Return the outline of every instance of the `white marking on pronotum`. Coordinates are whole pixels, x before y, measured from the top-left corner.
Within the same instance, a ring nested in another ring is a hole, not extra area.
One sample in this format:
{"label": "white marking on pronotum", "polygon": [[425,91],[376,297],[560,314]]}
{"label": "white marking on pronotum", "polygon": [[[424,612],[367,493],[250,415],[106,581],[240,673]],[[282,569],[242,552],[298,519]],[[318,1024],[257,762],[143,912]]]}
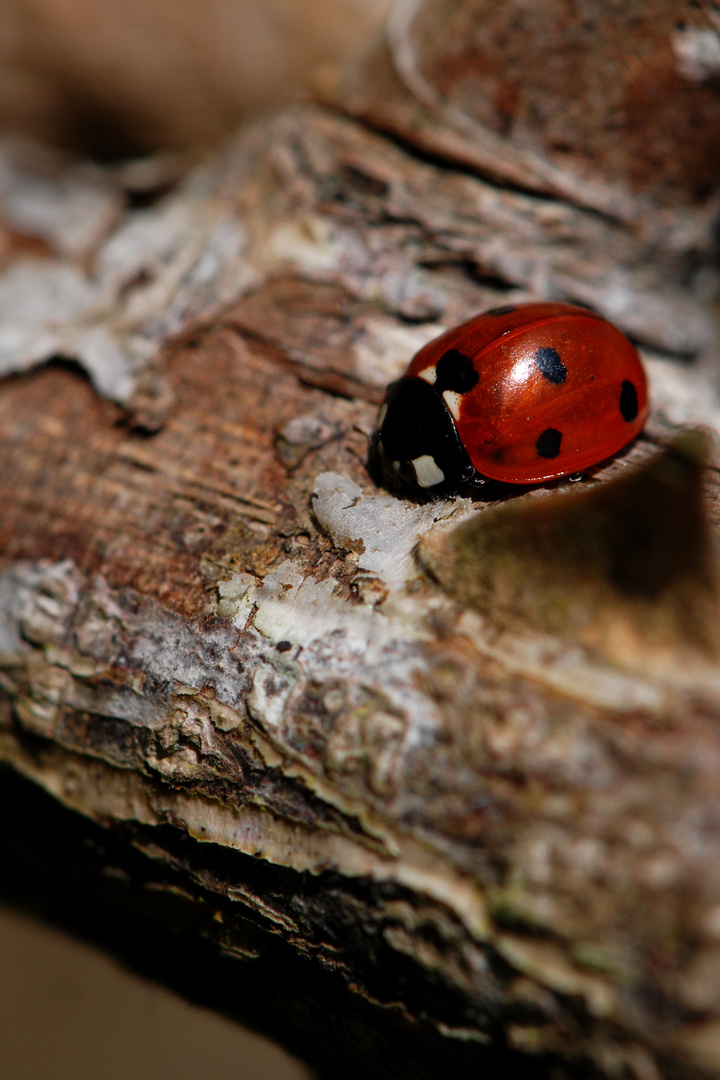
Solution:
{"label": "white marking on pronotum", "polygon": [[395,473],[399,473],[400,469],[400,462],[398,461],[393,461],[392,464],[392,468]]}
{"label": "white marking on pronotum", "polygon": [[449,410],[456,421],[459,421],[460,417],[460,412],[462,399],[462,395],[453,390],[445,390],[442,395],[445,402]]}
{"label": "white marking on pronotum", "polygon": [[426,454],[418,457],[412,460],[416,476],[417,482],[421,487],[426,488],[434,486],[444,481],[445,475],[437,465],[433,457]]}
{"label": "white marking on pronotum", "polygon": [[383,403],[380,407],[377,418],[376,427],[380,428],[384,422],[387,412],[387,403]]}
{"label": "white marking on pronotum", "polygon": [[431,385],[435,384],[437,377],[436,365],[431,365],[418,373],[418,377],[423,379]]}

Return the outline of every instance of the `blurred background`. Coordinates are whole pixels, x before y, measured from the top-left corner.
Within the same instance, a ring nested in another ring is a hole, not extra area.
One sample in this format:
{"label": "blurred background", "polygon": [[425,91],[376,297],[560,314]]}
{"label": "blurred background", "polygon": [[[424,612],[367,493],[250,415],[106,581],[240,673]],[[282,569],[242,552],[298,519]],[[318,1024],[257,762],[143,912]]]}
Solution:
{"label": "blurred background", "polygon": [[[9,132],[109,160],[161,150],[192,151],[213,145],[237,126],[304,92],[320,67],[342,63],[378,32],[391,0],[0,0],[0,134]],[[11,910],[0,908],[0,1078],[9,1080],[184,1080],[201,1076],[205,1080],[308,1080],[305,1068],[272,1044],[127,972],[103,954]]]}
{"label": "blurred background", "polygon": [[129,156],[159,148],[182,149],[214,142],[243,119],[302,89],[319,65],[341,62],[378,30],[391,0],[0,0],[0,127],[107,157]]}
{"label": "blurred background", "polygon": [[5,1080],[197,1080],[310,1080],[309,1071],[275,1045],[219,1016],[190,1005],[165,990],[126,971],[102,953],[10,909],[0,907],[0,1076]]}

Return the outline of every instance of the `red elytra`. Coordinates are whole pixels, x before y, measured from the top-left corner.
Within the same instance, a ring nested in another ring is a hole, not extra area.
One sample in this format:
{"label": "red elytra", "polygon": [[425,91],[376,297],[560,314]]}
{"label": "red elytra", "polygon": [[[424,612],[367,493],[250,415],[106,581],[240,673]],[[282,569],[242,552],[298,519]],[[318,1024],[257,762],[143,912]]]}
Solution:
{"label": "red elytra", "polygon": [[471,467],[481,476],[511,483],[535,483],[582,471],[616,454],[640,432],[646,419],[648,399],[646,377],[637,350],[619,329],[589,310],[563,303],[533,303],[495,309],[444,333],[419,351],[412,361],[404,379],[389,389],[386,408],[377,438],[385,471],[392,478],[411,479],[409,465],[413,467],[416,483],[425,488],[458,478],[446,475],[442,448],[436,455],[427,439],[428,420],[408,421],[404,437],[409,453],[398,458],[402,423],[398,422],[404,398],[415,400],[420,391],[414,380],[423,380],[444,402]]}

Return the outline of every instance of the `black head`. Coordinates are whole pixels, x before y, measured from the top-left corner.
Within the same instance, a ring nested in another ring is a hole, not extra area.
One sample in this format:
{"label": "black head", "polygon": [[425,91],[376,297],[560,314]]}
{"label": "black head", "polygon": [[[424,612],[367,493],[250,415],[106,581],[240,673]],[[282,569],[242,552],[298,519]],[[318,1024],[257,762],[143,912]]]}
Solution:
{"label": "black head", "polygon": [[423,379],[411,376],[403,378],[389,387],[381,410],[373,445],[385,475],[392,484],[423,488],[455,488],[469,480],[475,473],[460,439],[452,416],[439,391]]}

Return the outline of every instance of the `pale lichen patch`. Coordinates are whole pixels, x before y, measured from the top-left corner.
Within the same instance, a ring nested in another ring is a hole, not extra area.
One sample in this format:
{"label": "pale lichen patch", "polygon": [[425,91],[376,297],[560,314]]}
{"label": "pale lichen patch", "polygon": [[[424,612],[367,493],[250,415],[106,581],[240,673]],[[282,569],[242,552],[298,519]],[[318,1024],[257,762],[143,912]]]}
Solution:
{"label": "pale lichen patch", "polygon": [[670,43],[676,59],[677,70],[681,77],[692,82],[703,82],[717,76],[720,71],[720,34],[717,28],[709,28],[681,25],[670,35]]}
{"label": "pale lichen patch", "polygon": [[5,136],[0,141],[0,202],[3,220],[17,232],[42,239],[60,254],[77,257],[88,257],[116,222],[123,209],[123,199],[112,179],[101,169],[84,163],[71,164],[60,154],[40,145]]}
{"label": "pale lichen patch", "polygon": [[362,322],[360,335],[354,346],[356,374],[364,382],[372,386],[384,387],[391,381],[400,377],[406,368],[409,360],[419,349],[443,332],[443,327],[435,322],[411,327],[375,316]]}
{"label": "pale lichen patch", "polygon": [[279,223],[273,228],[266,239],[263,251],[263,260],[269,269],[287,268],[291,267],[310,274],[328,274],[336,270],[340,256],[340,245],[330,222],[318,215],[306,213]]}
{"label": "pale lichen patch", "polygon": [[218,584],[218,597],[217,614],[222,618],[232,618],[249,606],[243,601],[256,580],[252,575],[244,573],[236,573],[229,579]]}
{"label": "pale lichen patch", "polygon": [[321,473],[316,480],[312,503],[314,513],[319,523],[339,548],[360,540],[365,547],[358,560],[359,569],[375,573],[391,587],[399,587],[417,573],[413,552],[420,536],[439,521],[459,520],[470,511],[472,505],[469,499],[451,499],[434,502],[419,506],[387,494],[366,495],[354,481],[337,473]]}

